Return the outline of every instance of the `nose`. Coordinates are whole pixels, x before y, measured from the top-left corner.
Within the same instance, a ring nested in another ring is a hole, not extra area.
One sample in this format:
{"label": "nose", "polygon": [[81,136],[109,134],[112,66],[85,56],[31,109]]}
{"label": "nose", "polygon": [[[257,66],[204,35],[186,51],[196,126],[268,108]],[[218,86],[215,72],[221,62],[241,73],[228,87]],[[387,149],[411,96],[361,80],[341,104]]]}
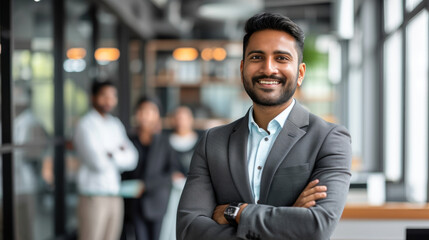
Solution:
{"label": "nose", "polygon": [[266,58],[261,69],[261,73],[262,73],[268,76],[277,74],[278,73],[278,69],[277,62],[272,58]]}

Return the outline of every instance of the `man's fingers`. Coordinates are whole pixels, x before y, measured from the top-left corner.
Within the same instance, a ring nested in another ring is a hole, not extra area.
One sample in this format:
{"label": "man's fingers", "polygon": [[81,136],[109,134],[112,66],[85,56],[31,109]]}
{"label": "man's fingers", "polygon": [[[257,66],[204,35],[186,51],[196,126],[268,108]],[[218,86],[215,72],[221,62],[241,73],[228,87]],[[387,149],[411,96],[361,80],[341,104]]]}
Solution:
{"label": "man's fingers", "polygon": [[294,205],[294,206],[299,207],[303,207],[308,208],[316,205],[316,201],[327,197],[327,186],[318,186],[316,185],[320,182],[317,178],[309,183],[300,195]]}
{"label": "man's fingers", "polygon": [[308,190],[312,188],[318,184],[320,182],[318,181],[320,180],[316,179],[314,180],[309,183],[308,184],[305,188],[304,191]]}
{"label": "man's fingers", "polygon": [[318,192],[325,192],[327,191],[327,187],[325,186],[316,186],[310,189],[306,190],[303,191],[302,196],[305,197]]}
{"label": "man's fingers", "polygon": [[312,207],[316,205],[316,202],[315,201],[311,201],[309,202],[308,202],[302,207],[307,208],[308,208]]}
{"label": "man's fingers", "polygon": [[302,197],[302,202],[304,205],[308,203],[309,202],[310,202],[322,199],[327,197],[327,194],[324,192],[320,193],[315,193],[303,198]]}

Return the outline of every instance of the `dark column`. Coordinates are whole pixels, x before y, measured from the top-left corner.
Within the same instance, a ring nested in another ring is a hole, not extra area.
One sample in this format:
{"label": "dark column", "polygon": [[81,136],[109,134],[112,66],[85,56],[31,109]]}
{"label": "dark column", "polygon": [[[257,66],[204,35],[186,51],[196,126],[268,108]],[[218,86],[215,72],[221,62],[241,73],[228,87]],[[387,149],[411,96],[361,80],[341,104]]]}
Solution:
{"label": "dark column", "polygon": [[63,71],[64,51],[65,6],[64,8],[65,0],[55,0],[53,4],[54,32],[54,131],[56,142],[54,153],[54,165],[55,187],[55,235],[57,238],[65,235],[66,218],[65,193],[65,170],[64,157],[65,153],[64,140],[64,103],[63,92],[64,85],[63,80],[64,76]]}
{"label": "dark column", "polygon": [[[428,164],[427,174],[428,178],[427,176],[427,187],[429,187],[429,166]],[[429,10],[429,0],[426,0],[426,5],[425,7],[428,12]],[[427,197],[426,202],[428,202],[429,204],[429,191],[427,191]],[[428,45],[428,57],[429,55],[429,40],[426,44]],[[429,68],[428,70],[428,78],[429,76]],[[428,150],[429,148],[429,140],[428,142]],[[428,155],[427,159],[429,159],[429,152]],[[428,32],[429,30],[429,23],[428,25]],[[429,125],[429,121],[427,124]],[[429,133],[428,131],[428,135],[429,137]],[[428,130],[429,132],[429,127]]]}
{"label": "dark column", "polygon": [[131,80],[130,82],[129,59],[129,30],[122,22],[118,26],[118,38],[120,54],[119,63],[119,78],[117,82],[118,92],[118,98],[119,102],[118,107],[118,116],[124,125],[126,129],[130,129],[130,103],[131,93],[130,88]]}
{"label": "dark column", "polygon": [[90,48],[91,57],[90,68],[90,72],[91,82],[96,79],[98,75],[98,71],[97,64],[94,54],[97,48],[98,44],[97,44],[99,37],[99,26],[97,18],[97,9],[95,3],[92,3],[90,7],[90,15],[92,26],[92,36]]}
{"label": "dark column", "polygon": [[[12,62],[12,51],[13,49],[11,21],[12,7],[12,0],[1,0],[0,7],[1,40],[1,128],[1,145],[8,145],[12,144],[13,128],[13,124],[12,119],[13,113],[12,104],[13,106],[12,95],[12,76],[11,72]],[[13,174],[13,153],[11,151],[2,154],[2,167],[3,201],[3,239],[14,239],[14,216],[13,211],[14,207]]]}

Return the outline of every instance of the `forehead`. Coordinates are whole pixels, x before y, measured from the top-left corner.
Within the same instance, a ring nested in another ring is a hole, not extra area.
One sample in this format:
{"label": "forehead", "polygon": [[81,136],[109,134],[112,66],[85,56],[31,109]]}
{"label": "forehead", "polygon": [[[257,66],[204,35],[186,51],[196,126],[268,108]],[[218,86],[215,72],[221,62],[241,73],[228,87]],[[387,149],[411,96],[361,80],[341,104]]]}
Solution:
{"label": "forehead", "polygon": [[278,51],[287,51],[294,55],[297,55],[296,45],[296,41],[294,37],[287,33],[283,31],[267,29],[253,33],[249,39],[248,45],[246,49],[246,55],[251,51],[262,51],[268,53]]}
{"label": "forehead", "polygon": [[142,110],[158,110],[158,108],[156,104],[149,101],[146,101],[144,102],[139,105],[139,109]]}

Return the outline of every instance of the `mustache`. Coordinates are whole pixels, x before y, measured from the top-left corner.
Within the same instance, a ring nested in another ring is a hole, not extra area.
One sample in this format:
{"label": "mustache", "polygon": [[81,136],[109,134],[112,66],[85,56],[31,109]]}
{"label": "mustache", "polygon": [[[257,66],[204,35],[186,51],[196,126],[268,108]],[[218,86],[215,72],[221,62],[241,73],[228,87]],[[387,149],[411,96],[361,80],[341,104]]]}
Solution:
{"label": "mustache", "polygon": [[262,75],[258,76],[252,77],[252,82],[256,82],[262,79],[273,79],[277,80],[281,83],[285,83],[286,82],[286,78],[284,77],[273,75]]}

